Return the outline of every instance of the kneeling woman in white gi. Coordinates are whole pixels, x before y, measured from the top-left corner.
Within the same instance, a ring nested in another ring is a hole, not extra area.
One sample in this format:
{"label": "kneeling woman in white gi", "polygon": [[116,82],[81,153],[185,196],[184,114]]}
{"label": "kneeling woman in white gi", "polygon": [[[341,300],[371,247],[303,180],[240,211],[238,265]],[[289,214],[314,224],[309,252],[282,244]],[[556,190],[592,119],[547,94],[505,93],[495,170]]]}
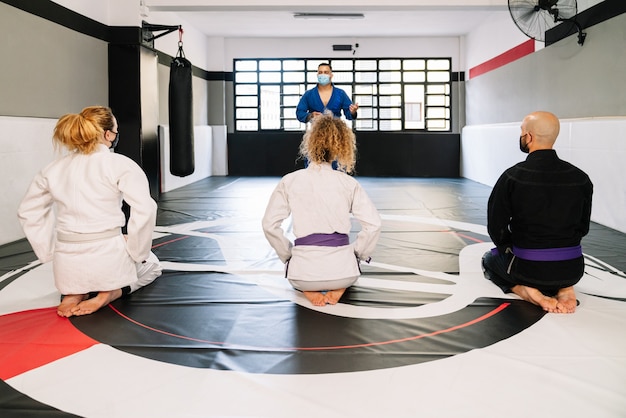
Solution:
{"label": "kneeling woman in white gi", "polygon": [[[156,220],[157,205],[150,195],[148,181],[142,169],[128,157],[111,152],[119,137],[117,121],[108,107],[94,106],[83,109],[80,114],[67,114],[60,118],[54,130],[53,140],[55,145],[65,147],[68,152],[50,164],[36,175],[18,209],[18,216],[26,236],[39,260],[44,263],[52,260],[55,285],[63,296],[57,311],[58,315],[65,317],[90,314],[118,298],[150,283],[161,274],[162,269],[158,259],[151,251],[152,235]],[[131,208],[126,237],[120,231],[127,221],[121,207],[123,199]]]}
{"label": "kneeling woman in white gi", "polygon": [[[348,174],[353,172],[356,158],[356,142],[354,133],[343,120],[324,114],[313,119],[310,129],[305,133],[300,148],[300,155],[309,161],[308,167],[283,176],[270,198],[262,223],[265,236],[282,262],[286,263],[286,277],[294,288],[301,291],[313,305],[318,306],[337,303],[347,288],[355,283],[360,274],[360,260],[369,261],[380,234],[381,222],[379,214],[360,184]],[[293,232],[296,238],[293,244],[283,235],[282,222],[291,215]],[[352,216],[360,223],[361,228],[353,243],[348,242]],[[332,161],[337,161],[339,169],[334,171],[331,166]]]}

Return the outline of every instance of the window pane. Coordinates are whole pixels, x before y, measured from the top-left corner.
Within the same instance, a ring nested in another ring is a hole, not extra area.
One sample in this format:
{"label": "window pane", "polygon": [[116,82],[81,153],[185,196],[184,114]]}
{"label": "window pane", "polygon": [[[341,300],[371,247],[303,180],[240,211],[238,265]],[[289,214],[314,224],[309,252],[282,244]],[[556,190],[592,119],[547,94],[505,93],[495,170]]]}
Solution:
{"label": "window pane", "polygon": [[400,82],[401,80],[401,72],[382,72],[379,74],[379,78],[380,82]]}
{"label": "window pane", "polygon": [[404,124],[405,129],[424,129],[423,105],[425,97],[424,92],[424,85],[405,85],[404,92],[405,126]]}
{"label": "window pane", "polygon": [[422,119],[422,121],[406,121],[405,119],[404,129],[409,130],[424,129],[425,127],[425,123]]}
{"label": "window pane", "polygon": [[295,119],[292,119],[288,120],[284,120],[283,125],[284,123],[284,129],[287,130],[302,130],[304,125],[302,123]]}
{"label": "window pane", "polygon": [[430,94],[449,94],[449,90],[447,89],[445,85],[441,84],[437,85],[429,85],[427,88],[427,93]]}
{"label": "window pane", "polygon": [[299,95],[303,94],[304,90],[304,87],[300,85],[284,85],[283,88],[283,93],[286,95]]}
{"label": "window pane", "polygon": [[261,122],[261,129],[264,130],[271,130],[280,129],[281,125],[280,124],[280,118],[268,117],[262,117]]}
{"label": "window pane", "polygon": [[404,89],[405,103],[423,103],[425,95],[424,92],[424,85],[405,85]]}
{"label": "window pane", "polygon": [[398,96],[381,96],[379,99],[379,105],[382,106],[401,106],[402,102],[401,101],[401,96],[397,95]]}
{"label": "window pane", "polygon": [[379,118],[391,119],[395,118],[399,119],[402,117],[402,113],[400,108],[383,108],[379,109],[380,116],[379,114]]}
{"label": "window pane", "polygon": [[358,72],[355,74],[355,78],[356,82],[373,83],[377,81],[377,73],[373,72]]}
{"label": "window pane", "polygon": [[327,61],[323,60],[310,60],[308,61],[307,62],[307,70],[310,71],[315,71],[317,74],[318,66],[323,63],[327,63]]}
{"label": "window pane", "polygon": [[280,86],[262,86],[260,99],[261,101],[261,129],[280,129],[280,117],[281,113],[280,104]]}
{"label": "window pane", "polygon": [[448,72],[438,72],[440,71],[435,72],[429,71],[427,74],[427,80],[430,82],[446,82],[450,81],[450,73]]}
{"label": "window pane", "polygon": [[380,87],[380,94],[388,95],[391,94],[400,94],[401,89],[401,85],[399,84],[381,84]]}
{"label": "window pane", "polygon": [[235,64],[235,71],[239,72],[240,71],[256,71],[257,69],[257,62],[254,60],[244,60],[240,61],[236,61]]}
{"label": "window pane", "polygon": [[359,115],[359,119],[356,120],[356,129],[359,130],[376,130],[377,128],[377,122],[373,120],[369,119],[362,119]]}
{"label": "window pane", "polygon": [[397,131],[401,130],[401,121],[397,120],[380,120],[380,130],[383,131]]}
{"label": "window pane", "polygon": [[241,107],[258,107],[258,98],[255,96],[237,96],[236,99],[236,106]]}
{"label": "window pane", "polygon": [[440,60],[430,59],[432,60],[428,60],[427,65],[428,70],[450,70],[450,60],[444,59]]}
{"label": "window pane", "polygon": [[287,72],[283,73],[283,81],[286,83],[301,83],[305,81],[305,74],[302,72]]}
{"label": "window pane", "polygon": [[281,61],[277,60],[263,60],[259,61],[259,70],[262,71],[280,71],[281,69]]}
{"label": "window pane", "polygon": [[305,69],[305,65],[303,60],[286,60],[284,61],[283,62],[283,69],[286,71],[296,71],[301,72]]}
{"label": "window pane", "polygon": [[317,72],[309,72],[308,74],[307,72],[307,77],[306,81],[309,83],[317,83]]}
{"label": "window pane", "polygon": [[258,117],[258,108],[238,108],[236,111],[236,118],[239,119],[257,119]]}
{"label": "window pane", "polygon": [[361,104],[358,110],[358,119],[356,120],[367,119],[371,119],[373,116],[373,111],[371,107],[361,107]]}
{"label": "window pane", "polygon": [[380,60],[379,65],[379,70],[400,70],[401,68],[401,61],[399,60]]}
{"label": "window pane", "polygon": [[235,74],[235,82],[238,83],[256,83],[257,81],[257,73],[240,72]]}
{"label": "window pane", "polygon": [[424,127],[422,113],[422,103],[407,103],[405,106],[405,128],[410,129],[421,129]]}
{"label": "window pane", "polygon": [[356,95],[354,99],[354,102],[359,104],[359,106],[372,106],[374,102],[373,100],[373,96],[371,95]]}
{"label": "window pane", "polygon": [[257,86],[255,85],[237,85],[235,89],[235,94],[238,95],[256,95],[257,93]]}
{"label": "window pane", "polygon": [[375,71],[377,68],[377,64],[375,60],[357,60],[355,63],[355,70],[370,71]]}
{"label": "window pane", "polygon": [[449,121],[441,119],[436,119],[434,120],[428,120],[427,123],[427,129],[430,130],[449,130],[450,126]]}
{"label": "window pane", "polygon": [[353,73],[351,72],[335,72],[333,69],[333,80],[332,78],[333,83],[351,83],[353,80]]}
{"label": "window pane", "polygon": [[372,84],[367,85],[363,84],[357,84],[355,87],[355,93],[358,94],[364,94],[369,95],[376,94],[376,86]]}
{"label": "window pane", "polygon": [[297,106],[298,102],[299,102],[300,98],[299,96],[283,96],[283,105],[286,106]]}
{"label": "window pane", "polygon": [[430,106],[449,106],[449,96],[440,95],[432,96],[432,95],[427,97],[427,105]]}
{"label": "window pane", "polygon": [[408,82],[424,82],[426,78],[426,76],[425,72],[405,72],[403,75],[403,81]]}
{"label": "window pane", "polygon": [[333,73],[336,73],[338,71],[352,71],[353,69],[353,64],[352,60],[333,60],[331,61],[332,69]]}
{"label": "window pane", "polygon": [[279,72],[272,72],[270,73],[260,73],[259,76],[259,82],[262,83],[280,83],[281,81],[281,73]]}
{"label": "window pane", "polygon": [[238,120],[236,123],[236,129],[240,131],[257,131],[258,129],[258,122],[255,120],[252,121],[248,120]]}
{"label": "window pane", "polygon": [[439,107],[429,107],[427,110],[427,117],[428,119],[441,118],[447,118],[448,116],[448,109]]}
{"label": "window pane", "polygon": [[425,60],[417,60],[407,59],[409,60],[404,60],[404,64],[403,69],[406,70],[422,70],[426,69]]}

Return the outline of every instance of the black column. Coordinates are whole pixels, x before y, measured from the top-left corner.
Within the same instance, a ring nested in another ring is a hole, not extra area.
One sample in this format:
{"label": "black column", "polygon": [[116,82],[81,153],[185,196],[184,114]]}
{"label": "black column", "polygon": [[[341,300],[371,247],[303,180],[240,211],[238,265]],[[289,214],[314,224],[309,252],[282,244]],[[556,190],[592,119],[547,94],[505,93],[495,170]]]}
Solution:
{"label": "black column", "polygon": [[[158,141],[158,119],[159,115],[158,96],[158,57],[156,52],[139,44],[140,31],[137,27],[137,42],[109,42],[108,57],[109,91],[109,104],[118,121],[120,136],[120,140],[115,152],[128,156],[139,164],[145,172],[149,181],[151,194],[154,199],[158,201],[160,190],[160,155]],[[127,36],[129,28],[125,28]]]}

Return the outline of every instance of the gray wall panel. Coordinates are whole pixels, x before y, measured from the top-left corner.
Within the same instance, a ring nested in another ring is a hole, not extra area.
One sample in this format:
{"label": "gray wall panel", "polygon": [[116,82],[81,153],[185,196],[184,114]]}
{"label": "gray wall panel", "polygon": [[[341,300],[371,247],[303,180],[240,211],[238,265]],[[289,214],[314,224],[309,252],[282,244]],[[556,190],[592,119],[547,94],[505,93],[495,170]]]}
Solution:
{"label": "gray wall panel", "polygon": [[466,121],[468,125],[478,125],[519,121],[531,111],[542,109],[552,111],[561,118],[571,118],[626,115],[626,84],[623,79],[626,72],[626,13],[586,29],[587,37],[584,46],[579,46],[576,34],[510,64],[466,81]]}
{"label": "gray wall panel", "polygon": [[66,113],[76,113],[84,107],[95,104],[108,105],[107,43],[71,30],[0,2],[0,26],[3,32],[0,52],[3,58],[3,64],[0,68],[0,115],[42,117],[56,118]]}

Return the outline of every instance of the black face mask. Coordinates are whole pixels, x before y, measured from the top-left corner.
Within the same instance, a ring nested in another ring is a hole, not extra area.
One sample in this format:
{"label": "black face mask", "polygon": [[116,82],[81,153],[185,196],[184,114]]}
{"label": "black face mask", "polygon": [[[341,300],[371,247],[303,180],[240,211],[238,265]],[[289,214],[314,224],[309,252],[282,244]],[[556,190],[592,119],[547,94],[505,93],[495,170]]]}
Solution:
{"label": "black face mask", "polygon": [[117,145],[119,141],[119,132],[117,132],[115,137],[111,144],[110,149],[114,149]]}
{"label": "black face mask", "polygon": [[521,151],[528,154],[529,152],[528,144],[523,142],[523,138],[527,135],[521,135],[519,139],[519,146]]}

